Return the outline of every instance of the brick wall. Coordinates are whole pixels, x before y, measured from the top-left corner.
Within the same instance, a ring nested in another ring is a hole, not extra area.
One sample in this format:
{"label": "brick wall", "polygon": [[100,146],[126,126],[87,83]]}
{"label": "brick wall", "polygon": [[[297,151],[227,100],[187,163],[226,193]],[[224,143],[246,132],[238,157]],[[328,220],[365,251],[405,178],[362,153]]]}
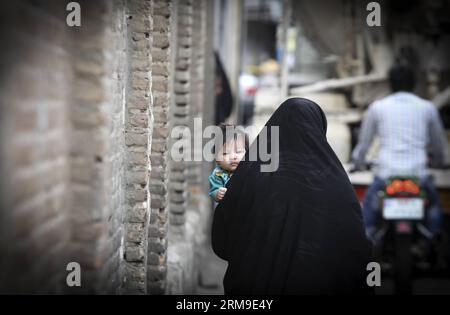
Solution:
{"label": "brick wall", "polygon": [[30,290],[41,293],[56,293],[62,290],[61,282],[64,272],[65,248],[69,241],[67,213],[68,205],[68,148],[66,140],[68,136],[66,102],[69,89],[68,78],[69,55],[66,49],[66,32],[63,22],[57,18],[64,11],[53,0],[45,3],[34,4],[30,2],[11,3],[2,5],[1,15],[2,31],[7,24],[13,32],[2,33],[2,47],[1,58],[2,74],[1,79],[2,117],[9,119],[2,124],[2,134],[9,135],[5,140],[2,152],[2,212],[8,211],[2,218],[1,229],[7,231],[4,236],[5,250],[2,254],[2,265],[7,265],[9,269],[2,268],[2,291],[15,292],[26,292]]}
{"label": "brick wall", "polygon": [[99,275],[100,288],[99,292],[111,294],[121,293],[120,289],[124,275],[124,251],[123,244],[125,230],[123,224],[126,217],[125,196],[126,191],[125,162],[127,158],[125,147],[125,139],[124,135],[126,114],[125,109],[128,86],[128,72],[129,66],[127,56],[128,39],[126,29],[127,14],[126,2],[122,0],[114,0],[112,4],[111,18],[106,33],[106,39],[112,43],[108,48],[111,52],[111,57],[107,64],[107,76],[111,79],[109,88],[106,93],[110,96],[108,103],[107,115],[109,116],[106,135],[109,139],[109,149],[105,158],[106,168],[105,184],[106,188],[106,203],[103,216],[107,226],[106,232],[100,240],[99,249],[103,254],[104,259],[103,266]]}
{"label": "brick wall", "polygon": [[[88,293],[133,294],[194,293],[196,283],[196,256],[199,236],[204,234],[203,221],[198,219],[200,211],[198,178],[199,164],[194,165],[196,170],[189,180],[187,163],[170,161],[171,128],[180,125],[190,131],[193,116],[202,116],[203,64],[205,1],[179,0],[116,0],[79,1],[82,10],[81,27],[67,27],[65,1],[21,1],[2,3],[1,17],[0,138],[0,177],[0,243],[2,254],[0,260],[0,288],[1,292],[46,293]],[[81,289],[66,286],[67,264],[73,260],[81,265]],[[193,50],[194,41],[198,41],[197,51]]]}
{"label": "brick wall", "polygon": [[123,14],[124,10],[123,2],[112,3],[107,1],[83,1],[79,3],[83,10],[82,27],[70,29],[72,40],[71,44],[73,72],[72,96],[69,104],[72,127],[70,141],[70,165],[72,206],[70,211],[72,230],[70,261],[75,261],[81,264],[83,284],[80,290],[70,288],[68,292],[96,293],[101,292],[115,293],[120,281],[119,273],[120,247],[123,231],[121,226],[123,213],[124,143],[123,137],[124,125],[123,103],[125,86],[122,76],[126,68],[124,52],[125,40],[123,33],[124,25]]}

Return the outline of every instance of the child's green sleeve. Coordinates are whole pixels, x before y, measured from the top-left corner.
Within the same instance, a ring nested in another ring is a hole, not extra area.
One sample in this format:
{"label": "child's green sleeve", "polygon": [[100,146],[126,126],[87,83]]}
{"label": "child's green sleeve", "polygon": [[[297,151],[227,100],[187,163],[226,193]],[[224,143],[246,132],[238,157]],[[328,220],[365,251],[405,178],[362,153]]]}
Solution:
{"label": "child's green sleeve", "polygon": [[217,190],[218,192],[219,188],[223,187],[223,184],[221,178],[213,173],[209,176],[209,181],[210,185],[209,196],[214,199],[213,200],[217,201],[216,198]]}

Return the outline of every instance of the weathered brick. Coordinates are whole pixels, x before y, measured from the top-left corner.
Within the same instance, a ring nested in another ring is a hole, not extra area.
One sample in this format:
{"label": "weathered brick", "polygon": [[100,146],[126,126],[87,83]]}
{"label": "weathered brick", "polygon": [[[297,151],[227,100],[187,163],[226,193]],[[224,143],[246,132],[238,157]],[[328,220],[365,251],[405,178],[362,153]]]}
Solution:
{"label": "weathered brick", "polygon": [[155,47],[152,47],[152,60],[156,62],[166,62],[170,57],[170,53],[171,51],[170,46],[164,49],[163,49]]}
{"label": "weathered brick", "polygon": [[127,224],[126,233],[126,239],[128,242],[139,243],[143,241],[143,237],[145,237],[145,233],[143,233],[144,228],[144,224],[142,223],[129,223]]}
{"label": "weathered brick", "polygon": [[152,151],[155,152],[159,152],[163,153],[167,151],[167,144],[164,140],[164,142],[160,142],[156,140],[152,142]]}
{"label": "weathered brick", "polygon": [[167,198],[155,195],[155,196],[152,197],[151,202],[151,207],[156,208],[164,208],[166,207],[168,202],[167,199]]}
{"label": "weathered brick", "polygon": [[128,155],[128,160],[130,164],[140,165],[144,165],[148,163],[148,154],[145,152],[129,152]]}
{"label": "weathered brick", "polygon": [[128,171],[126,175],[127,183],[130,184],[146,184],[149,176],[148,171]]}
{"label": "weathered brick", "polygon": [[168,64],[159,62],[158,63],[154,63],[152,67],[152,72],[154,76],[154,77],[159,76],[161,76],[167,78],[169,75],[170,70],[168,66]]}
{"label": "weathered brick", "polygon": [[[154,81],[152,83],[152,87],[153,91],[169,93],[169,88],[167,79],[163,77],[155,77]],[[161,96],[162,96],[162,94],[158,95]]]}
{"label": "weathered brick", "polygon": [[167,165],[167,154],[164,154],[152,152],[151,157],[150,155],[151,165],[153,166],[157,166],[165,168]]}
{"label": "weathered brick", "polygon": [[178,41],[177,43],[180,47],[187,48],[191,47],[193,44],[193,40],[191,36],[180,36],[179,38],[178,36]]}
{"label": "weathered brick", "polygon": [[153,38],[153,43],[154,47],[156,47],[162,49],[169,47],[170,43],[170,39],[166,34],[162,34],[156,33]]}
{"label": "weathered brick", "polygon": [[131,202],[144,202],[146,201],[148,196],[148,192],[147,189],[134,186],[131,187],[135,187],[133,189],[129,189],[127,193],[127,199]]}
{"label": "weathered brick", "polygon": [[185,59],[189,59],[192,55],[192,49],[190,48],[186,48],[184,47],[179,49],[177,55],[178,53],[178,58]]}
{"label": "weathered brick", "polygon": [[190,91],[190,83],[188,82],[176,82],[174,88],[175,92],[178,93],[189,93]]}
{"label": "weathered brick", "polygon": [[141,90],[146,91],[150,90],[151,82],[149,78],[144,76],[138,75],[134,75],[131,80],[131,85],[133,89],[137,90]]}
{"label": "weathered brick", "polygon": [[164,2],[166,3],[162,3],[162,1],[155,1],[154,8],[153,8],[155,16],[154,18],[158,17],[156,16],[170,17],[171,13],[171,3],[166,1]]}
{"label": "weathered brick", "polygon": [[179,70],[187,70],[191,64],[191,59],[189,58],[178,58],[176,62],[176,69]]}
{"label": "weathered brick", "polygon": [[169,27],[168,29],[169,24],[169,20],[167,17],[167,15],[163,15],[164,12],[158,11],[156,8],[154,11],[153,24],[153,28],[154,32],[161,32],[165,33],[169,31]]}
{"label": "weathered brick", "polygon": [[180,82],[188,82],[190,78],[190,75],[189,71],[176,71],[175,75],[175,79]]}
{"label": "weathered brick", "polygon": [[148,254],[148,258],[147,263],[149,265],[160,265],[164,263],[165,259],[165,257],[161,255],[159,255],[153,252],[149,252]]}
{"label": "weathered brick", "polygon": [[143,133],[129,132],[127,132],[125,136],[125,141],[126,145],[137,145],[144,146],[148,144],[148,138],[147,134]]}
{"label": "weathered brick", "polygon": [[165,185],[162,183],[158,184],[150,184],[149,188],[152,193],[152,197],[156,195],[163,195],[167,193],[167,189]]}
{"label": "weathered brick", "polygon": [[[154,128],[153,133],[153,138],[156,139],[167,139],[169,135],[170,131],[168,127],[169,126],[158,126]],[[159,116],[161,114],[157,114],[158,115],[158,118],[157,120],[155,116],[155,121],[159,122],[160,121],[164,121],[166,120],[162,119]],[[156,112],[155,115],[156,116]]]}
{"label": "weathered brick", "polygon": [[143,262],[145,257],[145,252],[144,248],[137,246],[127,246],[125,253],[125,257],[126,261],[131,262]]}
{"label": "weathered brick", "polygon": [[190,111],[189,107],[184,104],[183,105],[185,106],[175,106],[173,110],[173,113],[178,116],[185,116],[189,115]]}
{"label": "weathered brick", "polygon": [[185,191],[181,192],[175,191],[171,191],[170,196],[170,201],[176,203],[181,203],[187,200],[187,192]]}
{"label": "weathered brick", "polygon": [[129,264],[125,266],[125,270],[126,270],[128,276],[126,280],[128,281],[126,282],[141,282],[145,281],[146,273],[146,268],[143,266],[137,266]]}
{"label": "weathered brick", "polygon": [[165,280],[167,275],[167,268],[163,266],[155,266],[149,265],[147,268],[147,280],[153,282],[157,282],[161,281],[161,282]]}
{"label": "weathered brick", "polygon": [[186,210],[186,203],[172,203],[170,207],[171,214],[172,213],[179,214],[183,214]]}
{"label": "weathered brick", "polygon": [[154,107],[168,107],[170,103],[169,102],[169,94],[164,92],[158,92],[157,93],[156,88],[154,85],[153,97],[154,95]]}
{"label": "weathered brick", "polygon": [[126,221],[130,223],[142,223],[146,222],[148,215],[148,208],[146,205],[142,206],[138,204],[132,207],[128,208],[127,209],[127,214]]}
{"label": "weathered brick", "polygon": [[149,238],[148,241],[148,251],[156,253],[160,255],[161,254],[165,253],[167,248],[167,243],[165,239],[155,238]]}

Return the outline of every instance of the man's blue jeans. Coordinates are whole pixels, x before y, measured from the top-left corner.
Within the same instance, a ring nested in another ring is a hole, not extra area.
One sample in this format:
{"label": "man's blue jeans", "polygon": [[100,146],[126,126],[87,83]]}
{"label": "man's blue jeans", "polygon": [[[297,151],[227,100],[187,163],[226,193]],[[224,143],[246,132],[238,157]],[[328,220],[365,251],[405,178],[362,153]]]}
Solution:
{"label": "man's blue jeans", "polygon": [[[373,182],[366,191],[363,203],[363,217],[367,235],[371,238],[373,237],[377,224],[381,218],[380,204],[380,200],[378,197],[378,193],[384,189],[386,181],[376,176]],[[431,176],[428,176],[420,181],[421,188],[425,190],[429,204],[427,210],[425,221],[425,224],[429,231],[434,234],[440,232],[442,224],[442,210],[440,205],[439,196],[432,180]]]}

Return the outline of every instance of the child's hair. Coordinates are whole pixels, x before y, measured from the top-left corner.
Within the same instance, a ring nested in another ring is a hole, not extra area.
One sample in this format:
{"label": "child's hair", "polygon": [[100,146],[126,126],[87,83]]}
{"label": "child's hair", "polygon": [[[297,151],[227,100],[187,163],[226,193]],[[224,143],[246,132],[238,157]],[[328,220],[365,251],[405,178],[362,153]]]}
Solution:
{"label": "child's hair", "polygon": [[244,142],[245,150],[248,151],[249,145],[249,141],[248,136],[245,132],[242,127],[229,124],[221,123],[218,125],[222,133],[222,143],[217,143],[217,141],[216,140],[216,145],[214,147],[214,151],[216,155],[224,145],[229,141],[233,139],[236,140],[239,136],[243,136],[244,138]]}

